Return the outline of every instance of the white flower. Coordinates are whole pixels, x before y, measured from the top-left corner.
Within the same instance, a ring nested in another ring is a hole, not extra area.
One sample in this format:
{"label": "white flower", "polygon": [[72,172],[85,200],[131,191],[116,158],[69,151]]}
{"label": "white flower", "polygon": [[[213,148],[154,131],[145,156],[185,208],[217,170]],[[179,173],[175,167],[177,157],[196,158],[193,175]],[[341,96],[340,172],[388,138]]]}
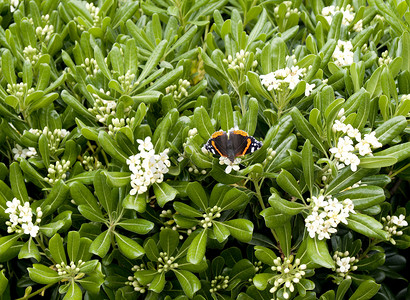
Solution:
{"label": "white flower", "polygon": [[353,63],[354,53],[351,51],[353,50],[353,46],[351,42],[349,41],[343,41],[339,40],[334,52],[332,56],[335,60],[335,64],[339,66],[345,66],[350,65]]}
{"label": "white flower", "polygon": [[349,137],[357,139],[355,140],[357,141],[361,141],[361,135],[360,131],[356,128],[353,128],[353,126],[349,124],[346,127],[346,132]]}
{"label": "white flower", "polygon": [[315,86],[315,84],[310,84],[306,83],[305,94],[305,96],[309,96],[314,88]]}
{"label": "white flower", "polygon": [[378,148],[382,147],[382,145],[375,136],[376,132],[375,133],[374,131],[369,134],[365,134],[364,136],[364,140],[368,143],[374,148]]}
{"label": "white flower", "polygon": [[153,145],[151,141],[151,137],[149,136],[148,136],[144,139],[146,140],[137,139],[137,141],[140,145],[138,146],[138,150],[141,151],[146,150],[144,151],[149,151],[153,149]]}
{"label": "white flower", "polygon": [[23,223],[22,225],[22,229],[23,229],[25,234],[29,234],[33,237],[36,237],[39,230],[39,226],[35,225],[31,222],[27,222],[29,223]]}
{"label": "white flower", "polygon": [[408,225],[407,220],[406,222],[405,217],[402,213],[399,217],[395,216],[392,216],[391,218],[391,222],[396,225],[400,227],[403,227]]}
{"label": "white flower", "polygon": [[355,145],[355,149],[357,149],[358,150],[360,155],[363,156],[367,155],[368,154],[372,154],[372,151],[369,143],[364,140],[361,140],[360,142]]}
{"label": "white flower", "polygon": [[164,174],[168,173],[171,163],[168,156],[169,149],[165,149],[162,153],[156,155],[150,137],[148,137],[143,140],[138,140],[140,153],[130,156],[126,161],[132,174],[131,175],[131,188],[130,195],[142,194],[146,192],[151,184],[156,183],[161,183],[164,178]]}
{"label": "white flower", "polygon": [[6,206],[8,207],[5,211],[5,213],[10,214],[14,214],[16,213],[18,208],[20,205],[21,204],[19,199],[15,198],[13,198],[12,201],[8,201],[6,202]]}
{"label": "white flower", "polygon": [[313,196],[310,200],[312,208],[311,212],[305,219],[305,226],[311,238],[317,237],[319,240],[326,239],[330,239],[331,234],[336,233],[337,229],[336,228],[340,222],[347,224],[347,217],[349,217],[349,213],[355,213],[353,203],[350,199],[346,199],[342,202],[338,201],[338,199],[331,196],[324,197],[322,194],[318,197]]}
{"label": "white flower", "polygon": [[239,171],[240,168],[239,165],[241,161],[241,158],[235,158],[233,162],[230,161],[229,158],[220,156],[222,157],[219,158],[219,164],[222,165],[227,165],[227,166],[224,172],[228,174],[232,172],[232,170],[237,171]]}
{"label": "white flower", "polygon": [[338,120],[335,120],[335,123],[333,124],[332,129],[334,132],[338,132],[340,131],[346,133],[347,129],[347,125],[342,122]]}
{"label": "white flower", "polygon": [[337,261],[336,260],[338,267],[339,265],[340,271],[340,272],[345,273],[349,271],[350,267],[350,257],[346,257],[341,259],[339,257]]}

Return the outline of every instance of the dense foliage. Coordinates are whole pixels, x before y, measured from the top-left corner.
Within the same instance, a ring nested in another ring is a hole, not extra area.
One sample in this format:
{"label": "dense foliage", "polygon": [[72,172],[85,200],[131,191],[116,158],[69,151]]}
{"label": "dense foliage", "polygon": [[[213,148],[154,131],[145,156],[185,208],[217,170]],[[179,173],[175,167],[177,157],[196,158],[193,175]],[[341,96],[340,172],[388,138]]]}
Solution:
{"label": "dense foliage", "polygon": [[[43,296],[49,299],[404,299],[409,293],[404,252],[410,245],[407,218],[410,169],[409,113],[410,109],[410,1],[392,0],[296,1],[233,0],[107,0],[95,1],[59,0],[6,0],[0,2],[0,299],[26,299]],[[209,153],[203,146],[215,131],[242,130],[264,144],[258,151],[232,160]]]}

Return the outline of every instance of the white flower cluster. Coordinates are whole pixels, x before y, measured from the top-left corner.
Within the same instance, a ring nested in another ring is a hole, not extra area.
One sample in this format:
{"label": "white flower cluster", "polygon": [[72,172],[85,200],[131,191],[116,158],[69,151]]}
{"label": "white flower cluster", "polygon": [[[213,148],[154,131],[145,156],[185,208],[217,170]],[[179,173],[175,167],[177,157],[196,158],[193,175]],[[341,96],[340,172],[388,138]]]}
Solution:
{"label": "white flower cluster", "polygon": [[338,12],[342,12],[343,16],[342,20],[342,24],[348,27],[353,20],[355,15],[353,11],[354,10],[352,6],[349,4],[344,8],[339,8],[337,5],[336,7],[332,5],[332,6],[325,7],[323,8],[321,13],[324,18],[325,18],[329,25],[332,23],[333,16]]}
{"label": "white flower cluster", "polygon": [[174,99],[179,100],[183,98],[183,97],[187,97],[189,93],[188,92],[187,90],[190,86],[190,82],[187,80],[179,79],[178,83],[174,85],[169,85],[171,86],[166,87],[165,91],[167,95],[171,94]]}
{"label": "white flower cluster", "polygon": [[205,213],[203,214],[203,218],[200,222],[203,228],[207,228],[212,227],[212,221],[216,218],[222,217],[221,216],[221,207],[215,206],[209,210],[209,213]]}
{"label": "white flower cluster", "polygon": [[390,234],[390,241],[392,244],[396,244],[395,240],[391,237],[394,236],[399,236],[403,235],[403,231],[402,230],[398,230],[398,228],[408,226],[408,222],[405,220],[405,216],[402,214],[398,215],[400,216],[391,216],[389,215],[385,217],[381,217],[384,224],[384,230]]}
{"label": "white flower cluster", "polygon": [[38,224],[41,222],[42,212],[40,207],[37,207],[35,219],[34,224],[32,220],[33,216],[33,212],[30,206],[30,202],[24,202],[23,206],[19,199],[15,198],[11,201],[7,201],[5,206],[9,207],[5,210],[5,213],[9,214],[10,220],[5,222],[8,227],[7,230],[8,233],[18,232],[17,233],[31,234],[31,237],[36,237],[38,233],[39,229]]}
{"label": "white flower cluster", "polygon": [[51,36],[54,32],[54,26],[52,25],[48,25],[48,24],[43,27],[37,27],[35,31],[37,36],[40,41],[43,41],[47,43],[50,40]]}
{"label": "white flower cluster", "polygon": [[279,273],[275,276],[274,285],[270,290],[270,293],[275,294],[280,288],[283,284],[282,291],[283,289],[283,296],[285,299],[289,299],[290,295],[295,289],[294,284],[297,284],[304,275],[305,277],[305,269],[307,268],[306,264],[301,264],[300,259],[294,259],[293,254],[288,258],[284,258],[283,260],[279,257],[273,260],[275,265],[271,267],[272,271]]}
{"label": "white flower cluster", "polygon": [[275,157],[277,153],[273,149],[269,147],[267,150],[267,152],[266,157],[262,163],[264,166],[270,162]]}
{"label": "white flower cluster", "polygon": [[140,152],[137,154],[129,157],[126,162],[129,166],[130,171],[132,172],[131,177],[131,188],[130,194],[132,195],[145,193],[150,185],[154,183],[162,183],[164,176],[169,170],[171,164],[168,155],[169,149],[165,149],[162,153],[156,154],[150,137],[146,137],[145,140],[136,140],[139,144],[138,149]]}
{"label": "white flower cluster", "polygon": [[102,166],[102,164],[96,157],[88,155],[88,153],[87,153],[83,155],[82,164],[86,170],[92,171],[93,170],[100,169]]}
{"label": "white flower cluster", "polygon": [[58,161],[54,164],[56,165],[50,164],[50,166],[49,164],[47,177],[43,177],[45,181],[52,185],[61,179],[66,179],[67,175],[66,173],[68,170],[70,166],[70,161],[67,161],[63,159],[64,160]]}
{"label": "white flower cluster", "polygon": [[[357,171],[357,167],[360,163],[360,159],[357,155],[353,153],[356,149],[358,151],[359,155],[363,156],[368,155],[372,155],[372,148],[374,149],[382,147],[382,145],[375,136],[375,132],[374,131],[370,133],[366,134],[362,137],[358,129],[352,127],[352,125],[343,123],[345,117],[342,117],[341,120],[336,120],[331,129],[335,132],[341,132],[346,135],[339,138],[336,146],[329,149],[330,152],[342,163],[338,165],[338,168],[342,168],[349,165],[352,171]],[[355,139],[357,143],[354,145],[353,139]]]}
{"label": "white flower cluster", "polygon": [[34,88],[32,88],[28,89],[28,87],[26,83],[20,82],[22,83],[11,84],[7,84],[7,88],[6,91],[11,95],[12,95],[16,96],[19,100],[23,100],[24,98],[28,96],[33,92],[34,92]]}
{"label": "white flower cluster", "polygon": [[[88,11],[90,14],[93,20],[93,27],[101,28],[102,24],[102,21],[99,15],[100,8],[95,6],[94,5],[93,3],[89,3],[85,1],[83,1],[83,3],[85,2],[85,6]],[[81,30],[81,31],[85,31],[86,29],[86,27],[80,23],[79,24],[78,17],[75,17],[74,20],[75,20],[77,24],[77,28]]]}
{"label": "white flower cluster", "polygon": [[351,277],[347,274],[351,271],[353,271],[357,270],[357,266],[353,266],[353,263],[357,263],[359,260],[354,257],[355,256],[349,257],[349,253],[350,252],[346,251],[344,253],[337,251],[334,252],[333,258],[336,263],[337,267],[336,271],[337,275],[344,278],[348,279]]}
{"label": "white flower cluster", "polygon": [[305,225],[310,237],[313,238],[317,235],[318,239],[321,240],[325,238],[330,240],[330,235],[337,232],[336,228],[340,222],[347,224],[346,218],[349,217],[350,213],[356,213],[354,210],[354,203],[348,198],[341,202],[331,196],[326,196],[320,195],[319,197],[312,196],[312,198],[307,200],[311,202],[312,210],[311,212],[305,220]]}
{"label": "white flower cluster", "polygon": [[167,253],[168,252],[159,252],[160,256],[158,259],[159,264],[158,265],[158,270],[157,268],[158,273],[166,272],[172,269],[177,268],[178,268],[178,263],[174,263],[174,262],[176,258],[171,256],[170,258]]}
{"label": "white flower cluster", "polygon": [[126,74],[118,77],[118,80],[121,85],[122,89],[125,91],[129,91],[139,84],[139,82],[134,82],[136,75],[131,73],[131,71],[129,70],[127,70]]}
{"label": "white flower cluster", "polygon": [[48,146],[51,152],[53,152],[57,150],[59,146],[61,141],[70,134],[70,131],[69,131],[65,129],[54,129],[52,132],[46,125],[43,129],[43,130],[39,129],[35,129],[33,128],[29,129],[29,132],[37,136],[39,136],[42,134],[46,136],[47,136],[48,142]]}
{"label": "white flower cluster", "polygon": [[[227,59],[223,59],[223,62],[228,65],[228,68],[240,70],[244,70],[246,65],[247,65],[247,59],[251,53],[248,51],[245,52],[243,49],[236,53],[235,54],[233,58],[232,55],[228,55]],[[252,63],[252,68],[256,67],[258,63],[255,59]]]}
{"label": "white flower cluster", "polygon": [[23,55],[24,59],[29,61],[32,65],[35,65],[39,59],[38,52],[37,48],[34,48],[30,45],[23,49]]}
{"label": "white flower cluster", "polygon": [[388,50],[384,51],[381,55],[382,56],[378,58],[378,61],[379,65],[389,65],[392,60],[392,59],[388,54]]}
{"label": "white flower cluster", "polygon": [[80,267],[84,265],[86,263],[81,260],[79,260],[77,264],[77,265],[73,262],[75,261],[71,261],[69,265],[65,264],[67,263],[61,262],[60,264],[56,264],[55,266],[57,270],[59,276],[71,277],[75,277],[80,271]]}
{"label": "white flower cluster", "polygon": [[353,46],[351,42],[352,41],[346,41],[338,40],[338,42],[334,52],[333,52],[332,56],[336,65],[341,66],[348,66],[352,64],[353,62],[354,57]]}
{"label": "white flower cluster", "polygon": [[212,280],[211,281],[211,287],[209,290],[210,293],[215,293],[221,290],[227,289],[230,277],[228,276],[218,275]]}
{"label": "white flower cluster", "polygon": [[33,147],[26,148],[22,148],[19,144],[16,144],[16,147],[12,149],[12,151],[14,154],[13,158],[15,159],[13,160],[18,160],[18,158],[24,158],[24,159],[32,157],[37,155],[37,152],[35,148]]}
{"label": "white flower cluster", "polygon": [[[289,18],[291,14],[296,13],[294,14],[299,14],[299,12],[298,8],[293,8],[292,10],[292,1],[283,1],[282,3],[286,5],[286,11],[285,18]],[[276,6],[274,9],[274,17],[278,19],[280,17],[279,12],[279,6]]]}
{"label": "white flower cluster", "polygon": [[89,75],[95,76],[99,70],[99,67],[95,59],[93,58],[89,58],[87,57],[81,65]]}
{"label": "white flower cluster", "polygon": [[[288,88],[292,90],[296,87],[299,82],[303,80],[303,78],[306,74],[306,68],[300,68],[297,66],[292,66],[291,68],[285,67],[287,68],[277,70],[268,74],[264,75],[260,75],[261,82],[267,89],[269,91],[275,90],[276,91],[284,91],[284,89]],[[305,96],[309,96],[316,84],[310,84],[306,83]]]}
{"label": "white flower cluster", "polygon": [[12,13],[18,8],[20,4],[20,0],[10,0],[10,12],[12,12]]}
{"label": "white flower cluster", "polygon": [[120,118],[122,119],[117,118],[113,118],[109,121],[111,121],[111,124],[108,125],[108,134],[113,135],[118,132],[121,128],[128,127],[129,129],[131,125],[131,128],[134,122],[135,122],[135,118],[133,117],[131,118]]}
{"label": "white flower cluster", "polygon": [[[136,291],[142,294],[146,292],[147,289],[150,285],[150,283],[146,284],[148,285],[142,285],[138,280],[136,276],[129,276],[128,279],[129,280],[124,283],[127,285],[129,285],[133,287],[134,291]],[[144,264],[139,265],[141,266],[136,265],[132,267],[131,271],[135,272],[138,271],[142,271],[146,268]]]}
{"label": "white flower cluster", "polygon": [[225,173],[229,174],[230,173],[233,171],[239,171],[240,167],[239,165],[241,162],[241,158],[237,157],[238,158],[235,158],[233,162],[227,157],[225,157],[221,156],[220,158],[219,156],[219,164],[222,165],[227,165],[226,170],[225,168]]}

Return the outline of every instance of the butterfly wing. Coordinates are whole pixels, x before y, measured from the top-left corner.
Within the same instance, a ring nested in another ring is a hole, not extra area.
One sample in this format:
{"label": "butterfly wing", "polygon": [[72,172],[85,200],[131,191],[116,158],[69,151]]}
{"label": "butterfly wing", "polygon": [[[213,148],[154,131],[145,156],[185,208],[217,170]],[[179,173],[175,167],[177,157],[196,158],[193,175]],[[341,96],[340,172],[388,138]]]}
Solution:
{"label": "butterfly wing", "polygon": [[236,130],[232,131],[233,135],[231,135],[233,146],[235,150],[235,157],[242,156],[247,154],[252,153],[257,150],[262,146],[262,143],[258,141],[253,137],[248,135],[245,131],[239,130]]}
{"label": "butterfly wing", "polygon": [[218,154],[225,157],[228,155],[227,152],[227,136],[226,132],[222,131],[218,131],[213,134],[212,135],[205,145],[205,149],[212,153],[213,154]]}

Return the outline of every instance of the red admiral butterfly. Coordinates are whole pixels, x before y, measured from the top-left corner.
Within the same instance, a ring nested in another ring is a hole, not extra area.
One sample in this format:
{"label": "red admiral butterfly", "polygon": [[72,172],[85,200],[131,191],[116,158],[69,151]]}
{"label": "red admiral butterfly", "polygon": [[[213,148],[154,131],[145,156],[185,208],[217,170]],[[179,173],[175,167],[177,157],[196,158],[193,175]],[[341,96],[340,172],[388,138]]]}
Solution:
{"label": "red admiral butterfly", "polygon": [[227,157],[232,163],[236,157],[241,156],[252,153],[262,147],[262,143],[258,141],[253,137],[249,136],[247,132],[240,130],[230,130],[227,132],[221,130],[212,134],[211,138],[207,142],[204,146],[206,150],[214,154],[219,154],[220,156]]}

